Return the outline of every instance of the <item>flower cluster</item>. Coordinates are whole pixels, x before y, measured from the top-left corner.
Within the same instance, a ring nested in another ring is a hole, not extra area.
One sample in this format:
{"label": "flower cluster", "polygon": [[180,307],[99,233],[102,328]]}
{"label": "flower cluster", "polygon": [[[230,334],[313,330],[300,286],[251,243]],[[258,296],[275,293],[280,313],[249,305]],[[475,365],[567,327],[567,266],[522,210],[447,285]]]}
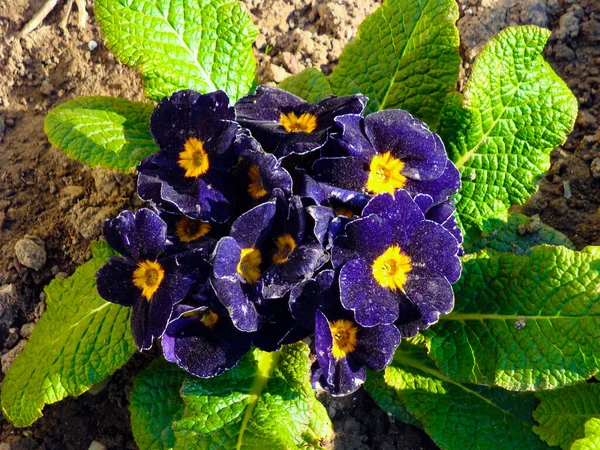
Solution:
{"label": "flower cluster", "polygon": [[186,89],[160,101],[150,118],[150,131],[161,150],[142,161],[138,168],[138,196],[152,206],[133,213],[126,211],[104,225],[105,240],[122,256],[112,258],[97,274],[98,293],[108,301],[132,307],[131,328],[139,350],[149,349],[160,337],[164,356],[190,373],[208,379],[234,366],[253,345],[267,352],[314,335],[313,383],[339,396],[354,392],[365,380],[366,368],[381,370],[389,364],[402,337],[411,337],[452,310],[454,299],[451,286],[460,276],[461,237],[450,196],[458,192],[459,172],[448,159],[441,139],[423,123],[402,110],[382,111],[364,116],[365,96],[330,97],[311,104],[277,88],[260,86],[253,95],[240,99],[233,108],[222,91],[204,95]]}

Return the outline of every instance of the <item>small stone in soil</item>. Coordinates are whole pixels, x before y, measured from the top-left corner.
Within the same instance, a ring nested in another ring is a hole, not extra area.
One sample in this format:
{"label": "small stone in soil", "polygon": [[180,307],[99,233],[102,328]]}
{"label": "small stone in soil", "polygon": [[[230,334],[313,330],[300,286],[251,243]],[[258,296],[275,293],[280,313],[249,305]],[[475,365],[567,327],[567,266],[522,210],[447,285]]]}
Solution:
{"label": "small stone in soil", "polygon": [[25,323],[21,328],[21,336],[24,338],[28,339],[31,335],[35,326],[35,323]]}
{"label": "small stone in soil", "polygon": [[47,258],[45,249],[30,239],[20,239],[15,245],[15,253],[18,260],[23,266],[39,271],[44,265]]}
{"label": "small stone in soil", "polygon": [[88,43],[88,47],[90,51],[94,51],[98,47],[98,43],[94,40],[90,40]]}
{"label": "small stone in soil", "polygon": [[106,450],[106,447],[101,443],[97,441],[93,441],[90,446],[88,450]]}
{"label": "small stone in soil", "polygon": [[592,161],[590,165],[591,174],[594,179],[599,179],[600,177],[600,157],[598,157],[593,160]]}
{"label": "small stone in soil", "polygon": [[2,369],[2,372],[6,374],[15,359],[18,355],[24,348],[28,340],[23,339],[12,349],[2,356],[0,360]]}

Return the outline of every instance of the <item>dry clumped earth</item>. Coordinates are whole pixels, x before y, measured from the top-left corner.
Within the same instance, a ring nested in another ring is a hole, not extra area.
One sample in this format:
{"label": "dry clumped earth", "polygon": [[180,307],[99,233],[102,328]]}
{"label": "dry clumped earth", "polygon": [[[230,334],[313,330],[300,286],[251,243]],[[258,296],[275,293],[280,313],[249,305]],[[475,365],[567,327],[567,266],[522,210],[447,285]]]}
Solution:
{"label": "dry clumped earth", "polygon": [[[43,288],[51,279],[65,277],[90,257],[89,243],[100,236],[102,222],[126,208],[138,208],[141,204],[134,194],[134,177],[102,169],[90,169],[64,156],[47,142],[43,129],[44,114],[60,103],[84,95],[108,95],[143,101],[141,81],[135,72],[119,64],[103,44],[90,4],[88,27],[78,30],[76,13],[69,20],[66,30],[61,30],[62,1],[41,26],[23,39],[15,35],[42,5],[44,0],[0,0],[0,352],[2,372],[6,371],[26,341],[46,307]],[[487,39],[508,25],[534,24],[553,29],[546,58],[579,98],[580,111],[575,128],[565,145],[552,152],[552,168],[540,182],[540,188],[527,205],[514,209],[532,216],[538,214],[543,221],[568,235],[578,248],[600,243],[600,133],[598,126],[600,103],[600,2],[593,0],[460,0],[461,18],[458,23],[461,34],[464,64],[459,87],[463,85],[474,58]],[[330,72],[345,44],[356,36],[359,23],[381,3],[373,0],[244,0],[260,32],[255,47],[259,77],[262,83],[277,83],[309,66]],[[127,397],[134,373],[150,361],[151,355],[138,355],[108,382],[91,393],[46,407],[44,417],[27,430],[16,429],[0,417],[0,450],[49,449],[136,449],[129,427]],[[339,400],[321,396],[333,420],[336,433],[329,449],[432,449],[436,447],[423,432],[395,421],[375,406],[364,392]]]}

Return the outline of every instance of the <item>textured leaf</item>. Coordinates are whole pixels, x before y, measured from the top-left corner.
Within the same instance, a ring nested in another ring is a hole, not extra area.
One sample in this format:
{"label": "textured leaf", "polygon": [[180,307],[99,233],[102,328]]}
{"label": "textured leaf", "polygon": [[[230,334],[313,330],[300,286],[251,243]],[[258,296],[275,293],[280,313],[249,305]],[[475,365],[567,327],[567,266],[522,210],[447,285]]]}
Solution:
{"label": "textured leaf", "polygon": [[252,46],[258,32],[240,1],[230,0],[95,0],[95,14],[108,48],[125,64],[139,70],[143,78],[147,97],[156,100],[182,89],[193,89],[202,93],[212,92],[221,88],[234,100],[248,93],[253,85],[256,66]]}
{"label": "textured leaf", "polygon": [[451,158],[461,172],[462,187],[458,197],[457,209],[464,227],[482,227],[487,219],[506,220],[508,208],[513,204],[523,204],[536,189],[536,179],[546,171],[550,165],[549,154],[554,147],[563,143],[573,127],[577,112],[577,101],[567,86],[544,60],[542,53],[551,31],[532,26],[507,28],[490,40],[476,60],[465,88],[464,99],[457,93],[447,99],[441,122],[441,133],[445,140]]}
{"label": "textured leaf", "polygon": [[[309,381],[309,349],[305,344],[299,343],[283,347],[281,351],[269,353],[256,350],[250,353],[233,369],[216,378],[204,380],[196,378],[186,380],[181,391],[185,406],[183,417],[173,425],[176,438],[176,449],[270,449],[275,450],[301,447],[307,445],[305,438],[328,429],[324,424],[325,417],[321,411],[318,418],[312,418],[316,400]],[[310,426],[312,433],[307,432]]]}
{"label": "textured leaf", "polygon": [[396,354],[393,362],[385,371],[383,377],[394,396],[381,405],[383,409],[394,414],[395,408],[386,408],[393,402],[399,403],[422,424],[423,428],[441,449],[457,450],[493,448],[499,450],[508,450],[521,449],[525,450],[544,449],[548,447],[532,432],[533,421],[531,415],[536,402],[533,393],[513,393],[497,388],[490,388],[460,383],[444,376],[426,356],[424,349],[413,349],[407,350],[405,344]]}
{"label": "textured leaf", "polygon": [[540,399],[540,403],[533,414],[534,419],[540,424],[532,429],[545,441],[550,445],[559,446],[565,449],[569,449],[574,440],[585,437],[584,427],[587,421],[593,418],[600,418],[600,384],[592,383],[582,383],[557,390],[547,391],[541,391],[535,395]]}
{"label": "textured leaf", "polygon": [[596,450],[600,449],[600,419],[593,418],[587,421],[585,425],[585,437],[574,442],[572,446],[571,445],[571,450]]}
{"label": "textured leaf", "polygon": [[140,450],[162,450],[173,449],[176,441],[172,427],[173,422],[180,419],[183,414],[184,405],[179,393],[187,374],[175,364],[171,364],[162,359],[157,359],[150,364],[148,368],[139,373],[135,379],[133,389],[130,396],[131,427],[136,443]]}
{"label": "textured leaf", "polygon": [[334,94],[326,76],[316,68],[309,68],[296,75],[288,77],[281,82],[278,87],[287,91],[305,100],[311,104],[321,99]]}
{"label": "textured leaf", "polygon": [[71,157],[78,160],[91,167],[100,166],[127,172],[135,168],[142,159],[158,150],[149,130],[149,118],[154,108],[152,104],[131,101],[119,98],[107,97],[81,97],[74,100],[61,104],[50,112],[45,119],[45,131],[50,142]]}
{"label": "textured leaf", "polygon": [[457,82],[461,61],[458,50],[460,42],[455,23],[459,16],[458,6],[454,0],[388,0],[359,26],[357,41],[346,46],[339,59],[339,64],[328,79],[336,95],[345,95],[361,93],[369,97],[368,112],[397,108],[405,109],[436,129],[442,104],[446,95],[453,91]]}
{"label": "textured leaf", "polygon": [[333,436],[333,431],[332,424],[325,407],[318,401],[314,401],[312,412],[308,427],[303,434],[303,439],[305,443],[300,446],[303,449],[326,450],[323,445],[323,441]]}
{"label": "textured leaf", "polygon": [[95,273],[114,254],[105,242],[93,245],[93,259],[80,266],[70,278],[53,280],[45,289],[47,296],[47,310],[35,328],[24,350],[16,359],[7,373],[2,386],[2,410],[5,417],[17,427],[28,426],[41,416],[44,405],[57,402],[68,396],[77,396],[87,391],[91,386],[109,376],[126,363],[136,350],[129,326],[130,308],[122,307],[105,301],[98,296],[95,286]]}
{"label": "textured leaf", "polygon": [[520,255],[528,255],[532,247],[544,244],[556,246],[564,246],[570,249],[575,249],[570,240],[563,234],[544,224],[539,223],[539,228],[535,227],[533,230],[527,229],[531,224],[529,217],[519,214],[510,214],[506,223],[499,220],[492,219],[486,224],[485,228],[477,237],[473,242],[465,242],[464,246],[466,253],[471,253],[486,248],[488,248],[502,252],[510,252]]}
{"label": "textured leaf", "polygon": [[462,279],[455,285],[456,305],[452,314],[440,317],[439,323],[425,332],[429,339],[430,355],[446,375],[463,382],[500,386],[512,390],[552,389],[585,380],[597,373],[600,362],[600,247],[589,247],[580,252],[553,246],[540,246],[532,249],[529,257],[487,250],[464,258]]}

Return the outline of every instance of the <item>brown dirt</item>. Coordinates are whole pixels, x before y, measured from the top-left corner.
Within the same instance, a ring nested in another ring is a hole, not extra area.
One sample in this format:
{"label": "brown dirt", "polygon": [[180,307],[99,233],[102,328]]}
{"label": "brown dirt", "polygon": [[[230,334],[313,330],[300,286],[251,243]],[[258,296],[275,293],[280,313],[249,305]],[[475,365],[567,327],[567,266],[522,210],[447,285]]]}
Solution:
{"label": "brown dirt", "polygon": [[[42,127],[48,110],[63,102],[84,95],[109,95],[141,100],[143,96],[139,75],[118,63],[104,45],[92,14],[86,29],[78,30],[74,13],[65,32],[61,31],[62,2],[40,27],[23,40],[14,35],[42,4],[43,0],[0,0],[0,350],[3,366],[10,363],[44,309],[43,287],[54,277],[66,276],[89,257],[89,242],[99,237],[102,222],[124,208],[140,205],[134,194],[134,178],[102,169],[90,169],[66,157],[48,144]],[[600,243],[600,136],[598,132],[600,68],[600,3],[594,0],[460,0],[462,49],[465,60],[463,74],[468,73],[474,56],[488,38],[506,26],[532,23],[553,29],[553,35],[545,53],[550,63],[575,92],[581,108],[576,128],[565,145],[552,153],[552,169],[540,182],[540,190],[525,207],[514,208],[529,214],[539,214],[544,222],[567,234],[578,247]],[[358,25],[381,2],[373,0],[245,0],[261,33],[255,46],[261,82],[276,82],[311,65],[330,72],[345,44],[355,36]],[[95,396],[88,394],[46,407],[45,416],[28,429],[17,430],[0,417],[0,449],[85,449],[96,439],[110,449],[135,449],[128,423],[127,396],[135,370],[147,363],[147,356],[139,355],[112,378],[107,388]],[[425,435],[411,427],[395,422],[373,404],[364,391],[342,400],[323,399],[333,418],[336,434],[332,449],[411,449],[436,447]],[[29,236],[45,248],[48,260],[39,272],[21,265],[15,257],[15,242]],[[99,46],[90,52],[89,42],[95,40]]]}

